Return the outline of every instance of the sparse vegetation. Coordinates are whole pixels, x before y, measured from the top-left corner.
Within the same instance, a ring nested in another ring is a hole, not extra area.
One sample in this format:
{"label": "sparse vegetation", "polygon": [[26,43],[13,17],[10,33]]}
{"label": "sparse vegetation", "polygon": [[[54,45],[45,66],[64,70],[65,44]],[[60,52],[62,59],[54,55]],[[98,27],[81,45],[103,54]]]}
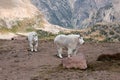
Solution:
{"label": "sparse vegetation", "polygon": [[120,37],[118,39],[120,42]]}
{"label": "sparse vegetation", "polygon": [[[116,24],[102,24],[104,23],[100,24],[100,23],[95,25],[94,26],[89,28],[89,29],[82,31],[83,30],[78,30],[74,31],[76,30],[69,32],[61,31],[57,34],[53,34],[53,33],[41,30],[37,30],[38,35],[39,33],[39,38],[44,39],[54,39],[55,36],[59,34],[79,34],[84,37],[85,40],[89,42],[89,41],[100,42],[109,42],[116,41],[120,41],[120,33],[119,35],[120,31],[119,29],[120,29],[119,23],[118,25]],[[15,33],[18,32],[27,32],[36,31],[35,27],[44,27],[44,23],[45,24],[43,20],[39,17],[42,17],[38,15],[39,16],[34,17],[36,18],[30,19],[26,19],[26,18],[21,21],[16,21],[16,25],[12,26],[12,29],[8,29],[8,28],[3,26],[3,27],[0,28],[0,32],[2,33],[11,32]]]}
{"label": "sparse vegetation", "polygon": [[26,32],[35,31],[35,26],[39,27],[43,27],[44,26],[44,22],[41,17],[43,16],[40,15],[35,16],[37,17],[31,18],[25,18],[22,20],[17,20],[14,22],[15,24],[10,26],[13,27],[9,29],[8,27],[7,29],[7,26],[3,24],[3,26],[0,26],[0,31],[4,33],[5,32],[14,32],[12,33],[21,32]]}
{"label": "sparse vegetation", "polygon": [[11,30],[7,29],[9,28],[1,27],[0,29],[1,34],[2,33],[6,33]]}
{"label": "sparse vegetation", "polygon": [[54,39],[54,37],[58,34],[53,34],[49,32],[41,30],[37,30],[38,36],[40,39],[44,39],[47,40],[45,39],[49,40]]}
{"label": "sparse vegetation", "polygon": [[107,32],[103,30],[100,30],[100,34],[105,35],[107,35]]}
{"label": "sparse vegetation", "polygon": [[115,34],[114,31],[110,31],[109,33],[110,35],[114,35]]}
{"label": "sparse vegetation", "polygon": [[91,38],[85,38],[85,42],[90,42],[94,40]]}
{"label": "sparse vegetation", "polygon": [[[95,25],[91,28],[92,29],[85,33],[90,33],[86,35],[88,36],[91,35],[90,38],[93,38],[92,39],[92,41],[96,41],[96,39],[97,39],[97,42],[108,42],[119,41],[119,35],[120,37],[119,32],[120,32],[119,28],[120,28],[119,24],[114,23],[116,24],[112,23],[114,24],[102,24],[104,23],[100,24],[100,23]],[[100,36],[103,37],[104,35],[104,39],[101,41],[98,39],[97,38],[100,38]],[[99,35],[98,33],[99,30]],[[94,33],[94,34],[93,35],[93,33]],[[84,35],[84,34],[83,33],[83,35]],[[90,39],[90,40],[91,40],[91,39]]]}
{"label": "sparse vegetation", "polygon": [[109,38],[106,38],[102,41],[104,42],[108,42],[112,41],[111,38],[107,37]]}

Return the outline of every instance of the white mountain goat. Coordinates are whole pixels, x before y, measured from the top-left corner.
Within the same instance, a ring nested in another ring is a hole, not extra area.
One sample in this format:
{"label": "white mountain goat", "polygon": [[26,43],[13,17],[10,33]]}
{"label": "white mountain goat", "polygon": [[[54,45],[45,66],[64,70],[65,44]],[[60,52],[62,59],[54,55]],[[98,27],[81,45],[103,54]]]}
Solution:
{"label": "white mountain goat", "polygon": [[83,37],[80,37],[80,35],[72,34],[67,35],[61,34],[57,36],[56,36],[54,40],[55,45],[56,43],[58,53],[58,57],[63,58],[62,55],[62,48],[65,47],[68,49],[68,57],[69,57],[73,54],[77,55],[76,54],[79,48],[80,44],[83,44],[84,42]]}
{"label": "white mountain goat", "polygon": [[38,43],[38,36],[36,32],[30,32],[28,35],[29,46],[30,46],[31,51],[37,51]]}

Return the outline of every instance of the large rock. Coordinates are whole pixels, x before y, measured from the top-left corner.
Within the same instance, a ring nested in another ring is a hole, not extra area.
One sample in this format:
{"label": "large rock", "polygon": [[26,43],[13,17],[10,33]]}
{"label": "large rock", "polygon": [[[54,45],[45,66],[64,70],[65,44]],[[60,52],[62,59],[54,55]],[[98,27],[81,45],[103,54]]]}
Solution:
{"label": "large rock", "polygon": [[62,59],[62,64],[64,68],[72,68],[85,69],[87,68],[87,65],[86,60],[83,54],[77,54],[79,55],[75,55],[71,57],[67,57]]}
{"label": "large rock", "polygon": [[107,61],[116,60],[120,60],[120,53],[116,53],[114,54],[100,54],[102,55],[98,56],[97,61]]}

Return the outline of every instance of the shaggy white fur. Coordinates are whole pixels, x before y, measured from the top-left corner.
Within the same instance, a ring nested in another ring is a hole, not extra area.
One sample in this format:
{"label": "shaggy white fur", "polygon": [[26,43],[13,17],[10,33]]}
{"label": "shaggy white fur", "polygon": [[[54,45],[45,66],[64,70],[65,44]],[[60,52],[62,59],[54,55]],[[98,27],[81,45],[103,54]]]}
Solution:
{"label": "shaggy white fur", "polygon": [[28,35],[29,46],[30,46],[31,51],[37,51],[38,43],[38,36],[36,32],[30,32]]}
{"label": "shaggy white fur", "polygon": [[55,45],[56,44],[58,52],[58,56],[61,58],[63,58],[62,55],[62,48],[64,47],[68,48],[68,57],[72,56],[71,55],[71,54],[75,54],[75,56],[79,48],[80,44],[83,44],[84,42],[83,37],[80,37],[80,35],[73,34],[67,35],[61,34],[57,36],[56,36],[54,40]]}

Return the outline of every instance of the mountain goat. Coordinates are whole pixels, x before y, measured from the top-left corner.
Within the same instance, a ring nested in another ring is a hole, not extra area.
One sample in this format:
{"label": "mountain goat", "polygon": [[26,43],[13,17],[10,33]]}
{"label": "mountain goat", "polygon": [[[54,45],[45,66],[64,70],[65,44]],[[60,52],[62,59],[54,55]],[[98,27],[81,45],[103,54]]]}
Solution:
{"label": "mountain goat", "polygon": [[30,32],[28,35],[29,46],[30,46],[31,51],[37,51],[38,43],[38,36],[36,32]]}
{"label": "mountain goat", "polygon": [[67,35],[61,34],[57,36],[56,36],[54,40],[55,45],[56,43],[58,53],[58,57],[63,58],[62,55],[62,48],[65,47],[68,49],[68,57],[72,56],[71,55],[71,54],[75,54],[75,56],[79,48],[79,45],[84,43],[83,37],[80,37],[80,35],[72,34]]}

